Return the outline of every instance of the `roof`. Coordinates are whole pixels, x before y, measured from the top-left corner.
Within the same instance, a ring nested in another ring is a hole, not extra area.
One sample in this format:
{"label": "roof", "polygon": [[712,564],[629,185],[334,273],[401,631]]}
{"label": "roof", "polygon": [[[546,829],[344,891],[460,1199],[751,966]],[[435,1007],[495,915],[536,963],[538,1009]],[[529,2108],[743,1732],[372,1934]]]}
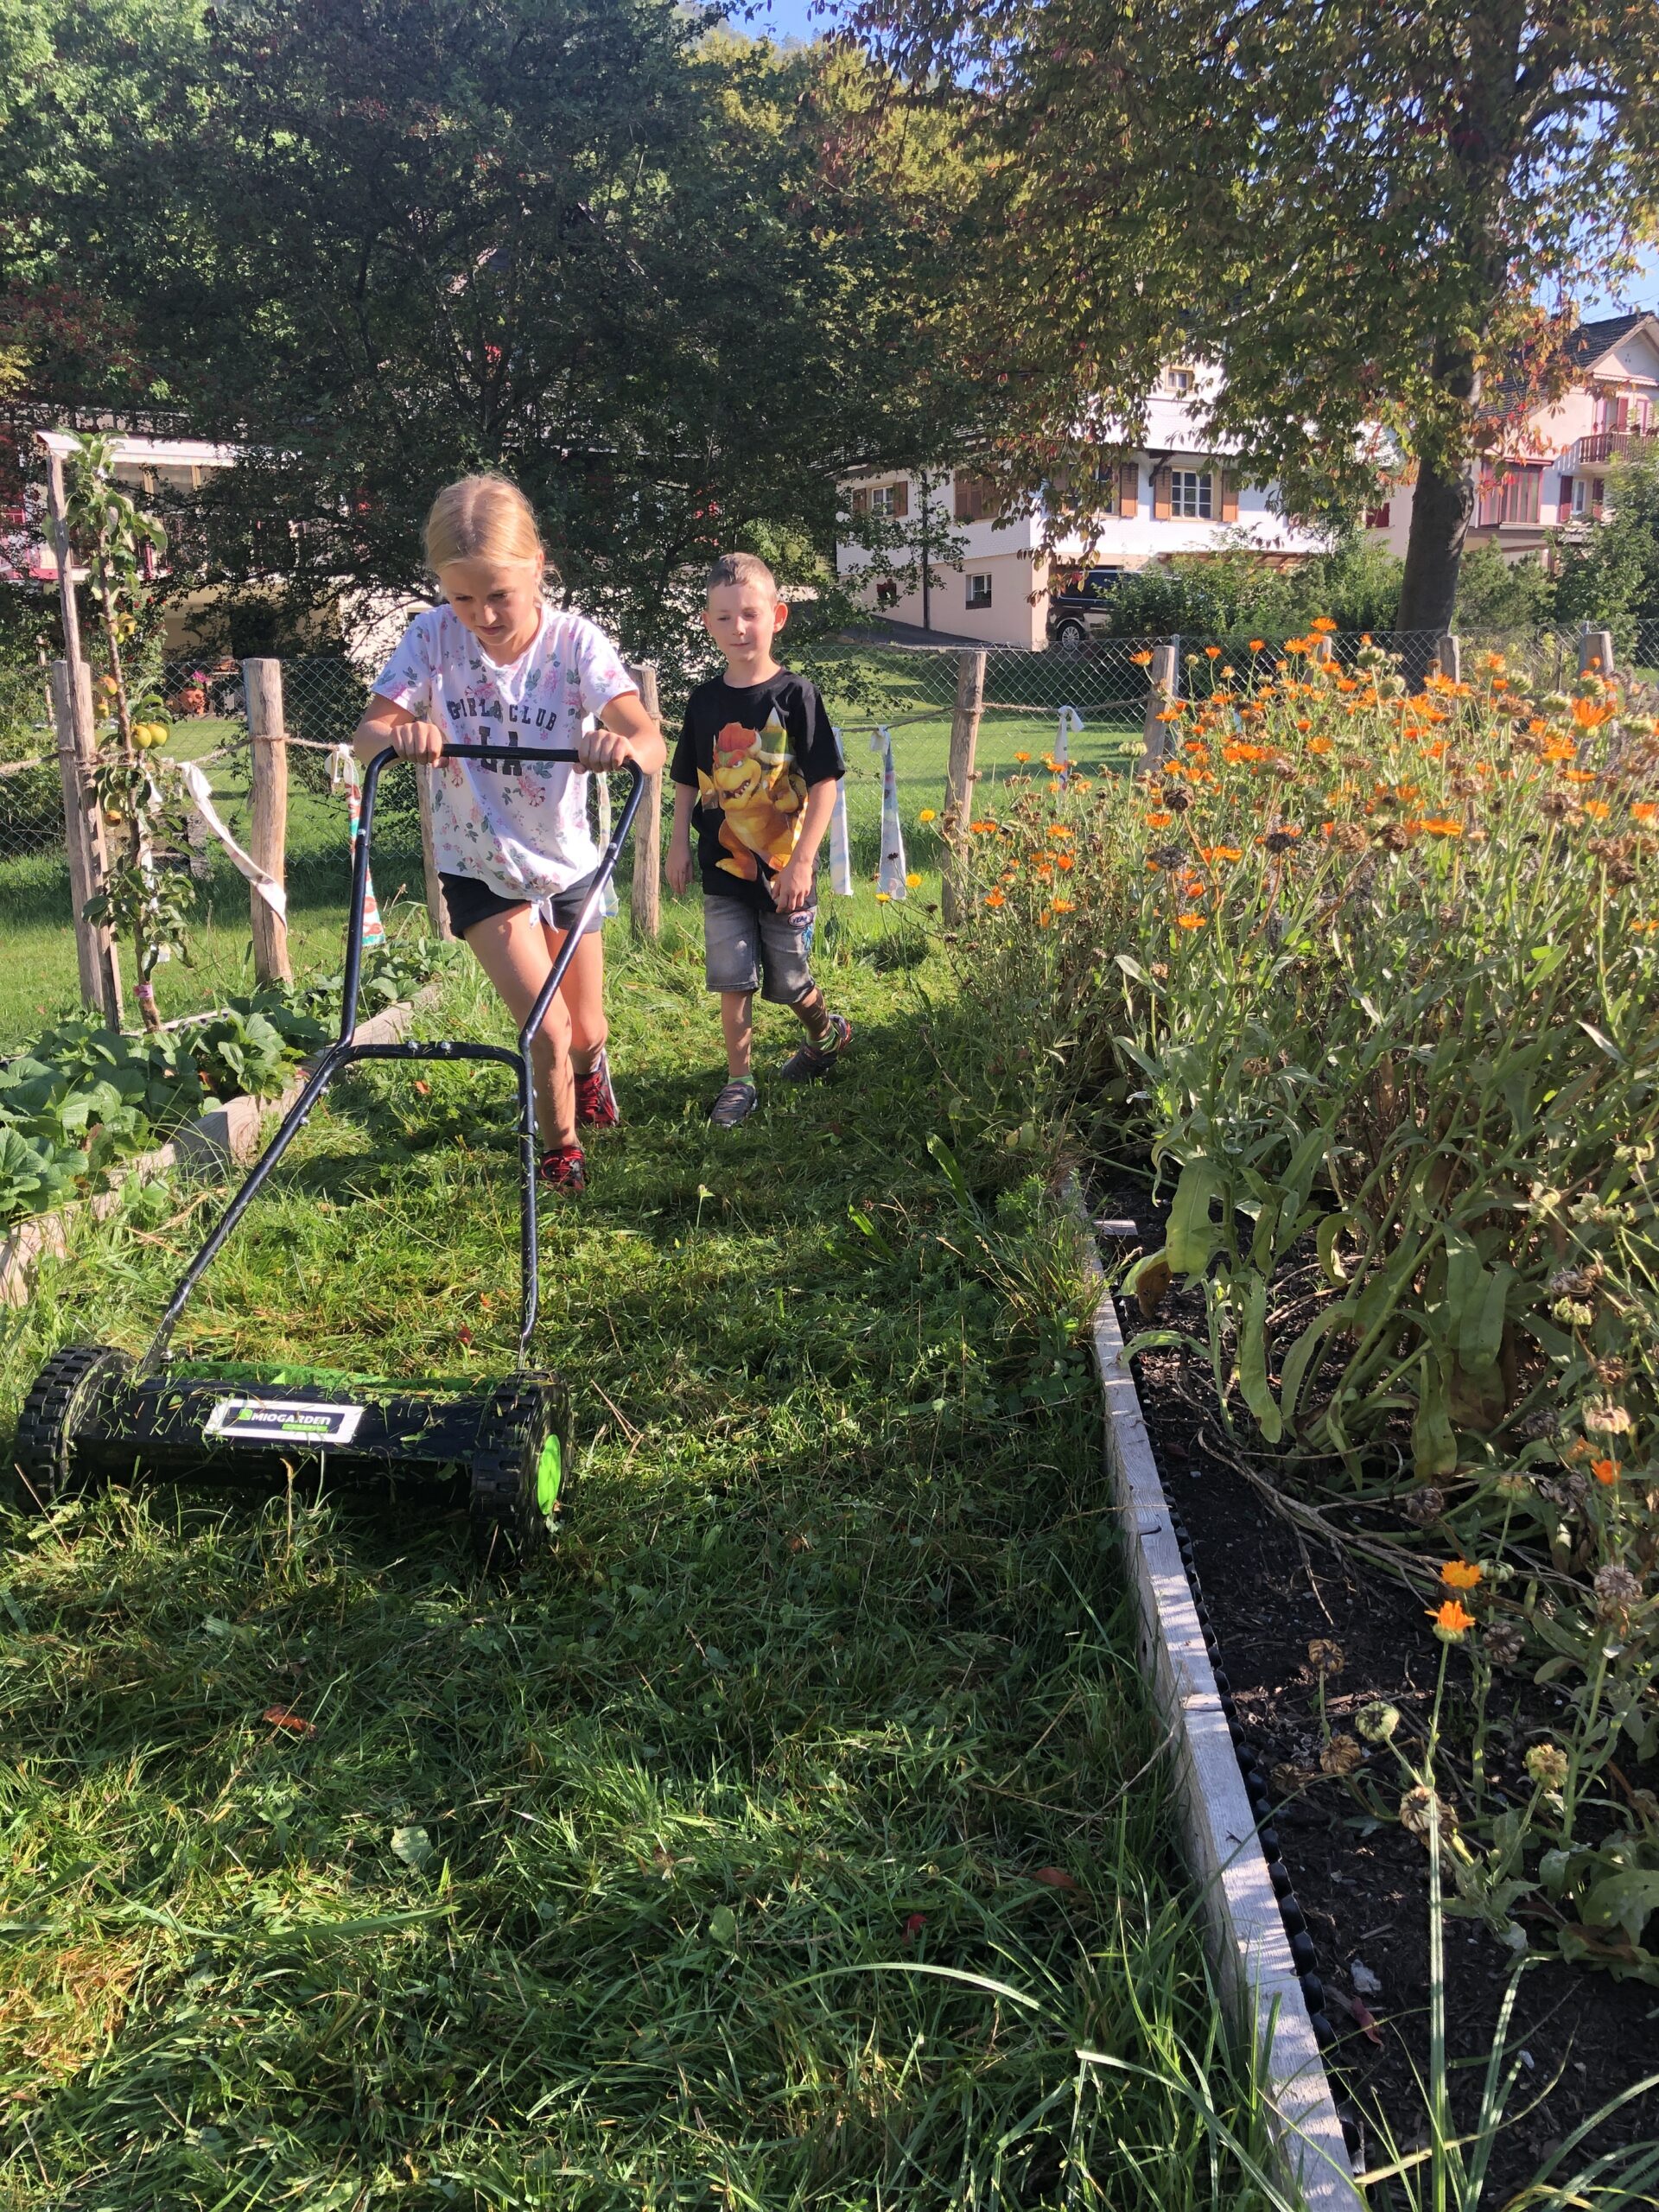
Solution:
{"label": "roof", "polygon": [[[110,436],[114,461],[156,466],[230,467],[238,460],[238,448],[199,440],[157,438],[142,435],[117,432],[99,434]],[[35,435],[41,444],[60,457],[72,451],[79,441],[73,435],[54,430],[36,430]]]}
{"label": "roof", "polygon": [[1649,310],[1638,310],[1627,315],[1580,323],[1567,340],[1567,359],[1575,367],[1586,369],[1594,365],[1634,332],[1645,325],[1652,325],[1656,340],[1659,340],[1659,316]]}

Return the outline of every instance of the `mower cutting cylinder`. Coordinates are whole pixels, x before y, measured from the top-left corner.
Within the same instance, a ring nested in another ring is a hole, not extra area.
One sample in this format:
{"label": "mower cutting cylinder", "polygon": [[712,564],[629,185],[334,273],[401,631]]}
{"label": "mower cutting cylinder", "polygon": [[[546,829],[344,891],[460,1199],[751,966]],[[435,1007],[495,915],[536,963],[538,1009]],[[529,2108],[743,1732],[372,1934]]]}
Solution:
{"label": "mower cutting cylinder", "polygon": [[57,1353],[39,1375],[19,1417],[16,1457],[25,1485],[41,1509],[106,1484],[151,1478],[268,1484],[325,1476],[329,1484],[441,1485],[467,1499],[480,1552],[524,1558],[547,1543],[563,1499],[573,1455],[569,1393],[556,1376],[519,1373],[472,1395],[357,1380],[248,1382],[173,1370],[145,1377],[115,1348],[74,1345]]}

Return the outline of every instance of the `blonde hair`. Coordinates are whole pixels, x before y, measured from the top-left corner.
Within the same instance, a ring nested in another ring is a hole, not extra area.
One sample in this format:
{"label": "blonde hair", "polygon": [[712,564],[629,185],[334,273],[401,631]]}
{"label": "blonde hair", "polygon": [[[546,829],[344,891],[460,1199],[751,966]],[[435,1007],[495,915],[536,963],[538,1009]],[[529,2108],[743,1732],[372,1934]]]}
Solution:
{"label": "blonde hair", "polygon": [[531,564],[546,558],[534,512],[522,491],[506,477],[494,473],[474,474],[446,486],[435,499],[425,524],[424,543],[428,567],[435,573],[453,561],[477,558]]}
{"label": "blonde hair", "polygon": [[750,553],[740,551],[720,555],[709,571],[705,582],[705,595],[719,587],[753,585],[766,588],[775,601],[779,596],[779,588],[772,570],[761,558]]}

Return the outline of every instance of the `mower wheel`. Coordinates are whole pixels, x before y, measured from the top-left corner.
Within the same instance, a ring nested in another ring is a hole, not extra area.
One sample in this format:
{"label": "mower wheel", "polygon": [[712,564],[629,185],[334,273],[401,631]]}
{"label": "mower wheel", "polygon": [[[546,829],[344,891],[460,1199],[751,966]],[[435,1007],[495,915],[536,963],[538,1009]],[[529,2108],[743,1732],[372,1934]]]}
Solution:
{"label": "mower wheel", "polygon": [[549,1549],[557,1517],[568,1494],[574,1459],[569,1395],[561,1381],[550,1377],[518,1377],[497,1388],[485,1403],[471,1466],[470,1514],[474,1549],[484,1565],[527,1562]]}
{"label": "mower wheel", "polygon": [[21,1408],[16,1432],[15,1459],[29,1509],[42,1512],[95,1486],[96,1477],[75,1466],[75,1433],[106,1388],[129,1373],[133,1364],[129,1354],[105,1345],[70,1345],[54,1353],[41,1370]]}

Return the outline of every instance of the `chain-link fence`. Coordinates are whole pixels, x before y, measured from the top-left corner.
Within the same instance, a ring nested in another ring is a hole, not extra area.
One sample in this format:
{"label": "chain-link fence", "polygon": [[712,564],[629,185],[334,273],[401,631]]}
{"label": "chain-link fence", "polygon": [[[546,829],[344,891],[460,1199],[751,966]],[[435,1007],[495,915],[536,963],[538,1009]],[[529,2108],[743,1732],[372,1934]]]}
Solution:
{"label": "chain-link fence", "polygon": [[[976,762],[982,789],[1059,750],[1079,771],[1121,772],[1140,754],[1154,676],[1166,675],[1173,646],[1176,686],[1191,696],[1222,681],[1261,679],[1281,667],[1293,640],[1247,634],[1224,638],[1090,639],[1071,650],[987,646]],[[77,970],[60,778],[44,670],[0,670],[0,1053],[75,996]],[[801,664],[819,684],[846,751],[851,855],[855,875],[872,875],[879,856],[885,747],[892,743],[899,817],[909,829],[925,809],[942,812],[951,728],[966,648],[902,645],[850,637],[816,646]],[[285,866],[290,950],[297,969],[338,961],[349,878],[350,810],[336,759],[359,718],[367,694],[365,677],[342,656],[285,659],[281,667],[288,771]],[[251,742],[242,664],[228,660],[168,661],[152,672],[171,721],[168,755],[200,765],[224,827],[245,849],[251,841]],[[215,1003],[248,982],[248,887],[205,823],[196,821],[187,849],[162,855],[164,864],[188,869],[197,885],[196,970],[163,969],[159,984],[166,1012]],[[388,778],[377,811],[373,875],[380,906],[393,927],[424,906],[419,813],[412,777]],[[1578,671],[1583,633],[1564,629],[1460,638],[1465,676],[1483,652],[1502,652],[1512,676],[1540,689],[1556,688]],[[1328,650],[1346,668],[1370,642],[1417,674],[1433,664],[1440,641],[1427,633],[1333,633]],[[1659,620],[1611,625],[1615,665],[1646,688],[1659,684]]]}

